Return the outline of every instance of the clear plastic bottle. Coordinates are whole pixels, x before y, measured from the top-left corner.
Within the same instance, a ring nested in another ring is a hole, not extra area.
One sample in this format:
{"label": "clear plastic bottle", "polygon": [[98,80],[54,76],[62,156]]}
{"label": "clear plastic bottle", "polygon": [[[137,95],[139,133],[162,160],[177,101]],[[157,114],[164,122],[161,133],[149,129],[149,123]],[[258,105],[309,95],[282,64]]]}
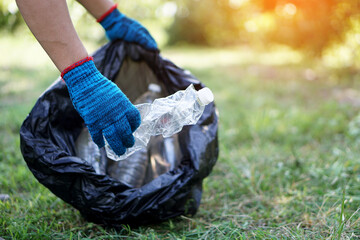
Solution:
{"label": "clear plastic bottle", "polygon": [[107,174],[111,177],[134,188],[138,188],[142,186],[144,182],[146,176],[146,172],[148,167],[148,157],[146,149],[141,149],[127,158],[121,161],[114,161],[109,159],[107,163]]}
{"label": "clear plastic bottle", "polygon": [[[144,148],[139,150],[133,154],[122,161],[114,161],[109,158],[107,165],[107,172],[111,177],[116,179],[132,187],[139,188],[144,184],[145,179],[149,161],[148,160],[148,153],[146,148]],[[150,84],[147,92],[140,96],[135,102],[135,104],[146,103],[152,103],[155,99],[160,98],[161,86],[154,84]]]}
{"label": "clear plastic bottle", "polygon": [[100,151],[97,145],[93,142],[90,134],[88,130],[88,128],[84,127],[75,142],[75,147],[76,155],[80,158],[89,163],[94,168],[95,172],[99,174],[102,173],[100,164],[101,156]]}
{"label": "clear plastic bottle", "polygon": [[136,151],[140,149],[146,148],[151,136],[162,135],[166,138],[171,136],[176,133],[180,132],[184,125],[192,125],[197,123],[201,116],[204,110],[206,105],[213,101],[214,97],[210,89],[205,87],[197,92],[192,84],[185,90],[179,91],[165,98],[158,98],[152,103],[147,103],[135,105],[140,112],[142,121],[140,126],[133,134],[135,139],[135,143],[133,147],[127,149],[124,155],[118,156],[114,153],[108,144],[105,139],[105,145],[107,156],[111,159],[117,161],[125,159]]}
{"label": "clear plastic bottle", "polygon": [[[159,176],[169,171],[176,169],[179,165],[182,158],[182,154],[178,138],[178,134],[175,134],[170,137],[165,138],[161,135],[153,136],[151,137],[147,147],[148,157],[148,168],[144,180],[143,185],[150,182]],[[130,156],[130,158],[135,155],[144,150],[140,149]],[[116,162],[121,163],[126,160],[118,161]]]}

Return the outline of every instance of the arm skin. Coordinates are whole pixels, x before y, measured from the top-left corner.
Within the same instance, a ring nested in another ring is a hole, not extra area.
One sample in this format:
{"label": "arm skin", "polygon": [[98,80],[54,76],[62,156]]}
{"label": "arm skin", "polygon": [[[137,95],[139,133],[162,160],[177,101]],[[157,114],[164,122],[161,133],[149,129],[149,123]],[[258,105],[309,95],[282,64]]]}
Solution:
{"label": "arm skin", "polygon": [[110,0],[76,0],[96,19],[98,19],[114,5],[114,2]]}
{"label": "arm skin", "polygon": [[[88,53],[80,40],[75,30],[70,17],[67,5],[66,0],[16,0],[19,9],[25,21],[35,37],[51,59],[60,72],[72,64],[88,56]],[[101,17],[114,3],[110,0],[80,0],[79,2],[89,11],[91,15],[97,18]]]}

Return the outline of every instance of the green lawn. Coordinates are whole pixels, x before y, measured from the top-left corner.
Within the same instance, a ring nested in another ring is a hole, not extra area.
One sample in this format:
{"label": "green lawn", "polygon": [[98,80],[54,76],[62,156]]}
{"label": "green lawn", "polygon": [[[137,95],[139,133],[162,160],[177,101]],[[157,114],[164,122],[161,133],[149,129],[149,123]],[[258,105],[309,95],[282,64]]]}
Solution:
{"label": "green lawn", "polygon": [[23,160],[19,148],[19,131],[21,124],[40,94],[59,76],[57,72],[40,48],[30,37],[16,41],[7,37],[0,40],[0,51],[3,55],[0,64],[0,191],[11,196],[11,201],[0,202],[0,237],[7,239],[99,239],[120,238],[153,239],[347,239],[360,237],[360,182],[360,91],[359,72],[352,69],[338,70],[326,68],[321,62],[311,61],[294,52],[279,48],[266,51],[257,51],[242,47],[222,50],[190,47],[166,49],[162,54],[191,71],[214,91],[216,103],[220,114],[220,156],[212,174],[205,180],[202,203],[197,214],[193,218],[181,217],[156,225],[133,228],[125,226],[123,230],[106,229],[98,225],[86,222],[75,209],[58,198],[37,182]]}

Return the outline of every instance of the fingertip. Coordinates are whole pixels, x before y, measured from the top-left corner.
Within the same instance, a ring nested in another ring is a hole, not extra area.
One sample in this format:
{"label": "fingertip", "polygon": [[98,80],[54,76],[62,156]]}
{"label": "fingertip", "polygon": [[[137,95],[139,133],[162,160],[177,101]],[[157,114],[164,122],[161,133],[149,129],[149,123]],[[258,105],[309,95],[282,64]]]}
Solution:
{"label": "fingertip", "polygon": [[134,110],[129,112],[126,116],[128,121],[131,128],[132,133],[133,132],[140,126],[141,122],[141,116],[138,110],[135,108]]}
{"label": "fingertip", "polygon": [[115,130],[117,130],[114,125],[110,126],[104,130],[104,136],[106,139],[111,149],[119,156],[124,154],[126,150],[122,142],[121,137],[117,131]]}
{"label": "fingertip", "polygon": [[130,135],[124,136],[122,139],[123,143],[126,148],[129,148],[133,146],[135,142],[134,136],[131,133]]}
{"label": "fingertip", "polygon": [[124,154],[125,154],[126,150],[127,149],[123,146],[117,146],[114,151],[114,148],[113,150],[116,154],[116,155],[120,156]]}
{"label": "fingertip", "polygon": [[105,143],[101,131],[97,131],[92,128],[94,127],[89,126],[88,129],[90,133],[92,139],[99,148],[100,148],[104,147]]}
{"label": "fingertip", "polygon": [[129,148],[133,146],[135,142],[134,136],[132,134],[131,128],[129,123],[126,118],[126,120],[124,121],[120,121],[114,124],[117,131],[118,136],[121,140],[122,143],[125,148]]}

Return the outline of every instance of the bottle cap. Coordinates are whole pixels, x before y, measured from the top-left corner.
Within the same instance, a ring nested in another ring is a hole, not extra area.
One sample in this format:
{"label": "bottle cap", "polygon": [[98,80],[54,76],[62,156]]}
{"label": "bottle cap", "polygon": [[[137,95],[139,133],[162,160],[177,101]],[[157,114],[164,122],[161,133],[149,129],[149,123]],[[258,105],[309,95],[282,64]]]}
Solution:
{"label": "bottle cap", "polygon": [[205,87],[206,88],[203,88],[198,91],[198,95],[199,99],[203,105],[207,105],[212,102],[214,101],[214,96],[212,92],[209,88]]}
{"label": "bottle cap", "polygon": [[149,84],[148,89],[148,90],[152,92],[159,93],[161,92],[161,88],[158,84],[153,83]]}

